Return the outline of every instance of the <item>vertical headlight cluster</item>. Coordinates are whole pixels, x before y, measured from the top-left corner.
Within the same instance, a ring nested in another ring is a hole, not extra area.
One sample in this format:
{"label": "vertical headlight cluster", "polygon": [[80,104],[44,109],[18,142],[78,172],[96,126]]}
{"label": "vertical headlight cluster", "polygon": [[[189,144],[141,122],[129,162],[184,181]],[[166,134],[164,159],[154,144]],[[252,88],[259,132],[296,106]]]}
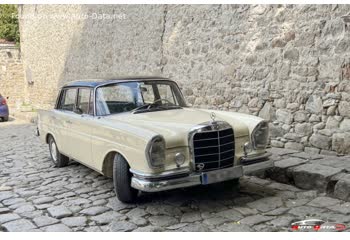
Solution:
{"label": "vertical headlight cluster", "polygon": [[159,136],[154,137],[149,143],[148,146],[148,151],[147,153],[149,166],[153,168],[158,168],[163,167],[165,158],[165,141],[163,137],[159,135]]}
{"label": "vertical headlight cluster", "polygon": [[252,136],[252,141],[254,149],[261,149],[265,148],[268,143],[269,131],[268,122],[264,121],[263,121],[259,123],[253,131]]}

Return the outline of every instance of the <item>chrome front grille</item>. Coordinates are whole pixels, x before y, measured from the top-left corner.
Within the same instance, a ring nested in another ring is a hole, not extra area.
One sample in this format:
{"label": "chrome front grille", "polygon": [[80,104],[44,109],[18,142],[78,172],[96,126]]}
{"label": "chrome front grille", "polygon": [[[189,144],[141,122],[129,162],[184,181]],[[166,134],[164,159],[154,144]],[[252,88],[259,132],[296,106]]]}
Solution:
{"label": "chrome front grille", "polygon": [[235,149],[234,136],[234,132],[232,128],[228,124],[225,123],[214,125],[208,129],[208,126],[193,133],[192,140],[193,155],[194,165],[195,171],[206,171],[223,168],[232,167],[234,163]]}

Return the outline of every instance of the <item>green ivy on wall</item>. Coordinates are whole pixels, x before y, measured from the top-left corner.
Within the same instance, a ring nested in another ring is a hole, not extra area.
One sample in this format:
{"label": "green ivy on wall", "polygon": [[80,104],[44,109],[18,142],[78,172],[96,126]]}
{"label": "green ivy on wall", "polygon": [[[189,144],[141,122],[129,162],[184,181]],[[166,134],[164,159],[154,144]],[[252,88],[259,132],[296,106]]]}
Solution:
{"label": "green ivy on wall", "polygon": [[4,39],[8,41],[15,42],[18,44],[20,40],[20,35],[19,31],[18,18],[17,19],[18,14],[17,9],[17,5],[5,4],[1,4],[0,7],[0,39]]}

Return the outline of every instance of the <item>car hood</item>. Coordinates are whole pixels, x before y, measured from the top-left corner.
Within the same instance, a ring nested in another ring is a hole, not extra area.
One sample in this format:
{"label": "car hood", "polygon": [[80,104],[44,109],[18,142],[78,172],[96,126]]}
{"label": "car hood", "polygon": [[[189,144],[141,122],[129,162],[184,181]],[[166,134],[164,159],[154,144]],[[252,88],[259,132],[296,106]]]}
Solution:
{"label": "car hood", "polygon": [[[249,135],[249,129],[247,125],[244,121],[239,120],[240,113],[228,112],[231,114],[224,114],[227,112],[205,110],[190,108],[183,108],[181,109],[176,109],[141,113],[135,114],[129,112],[127,113],[117,114],[103,117],[105,121],[113,121],[115,124],[120,123],[129,124],[139,129],[140,131],[147,130],[163,136],[166,142],[166,147],[168,148],[184,146],[188,146],[188,134],[193,127],[199,124],[211,121],[211,112],[215,112],[216,116],[215,121],[227,121],[234,129],[235,133],[235,137],[245,136]],[[237,113],[237,117],[233,116]]]}

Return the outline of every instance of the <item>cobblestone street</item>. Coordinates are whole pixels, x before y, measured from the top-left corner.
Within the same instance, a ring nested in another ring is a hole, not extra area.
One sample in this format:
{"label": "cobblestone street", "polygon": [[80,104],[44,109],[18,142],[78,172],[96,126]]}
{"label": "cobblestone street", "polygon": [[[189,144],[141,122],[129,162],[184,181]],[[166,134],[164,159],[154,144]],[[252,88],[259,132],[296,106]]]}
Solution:
{"label": "cobblestone street", "polygon": [[115,196],[111,179],[106,178],[84,166],[73,161],[66,168],[54,168],[49,158],[48,146],[40,142],[38,137],[34,135],[35,126],[15,121],[5,123],[0,122],[0,231],[291,231],[290,224],[295,221],[303,220],[307,218],[317,218],[328,221],[345,223],[348,227],[350,223],[350,203],[337,199],[328,197],[313,190],[302,190],[293,186],[255,177],[242,177],[239,193],[236,188],[223,184],[217,184],[205,187],[197,187],[152,194],[142,194],[139,203],[134,205],[127,205],[119,202]]}

